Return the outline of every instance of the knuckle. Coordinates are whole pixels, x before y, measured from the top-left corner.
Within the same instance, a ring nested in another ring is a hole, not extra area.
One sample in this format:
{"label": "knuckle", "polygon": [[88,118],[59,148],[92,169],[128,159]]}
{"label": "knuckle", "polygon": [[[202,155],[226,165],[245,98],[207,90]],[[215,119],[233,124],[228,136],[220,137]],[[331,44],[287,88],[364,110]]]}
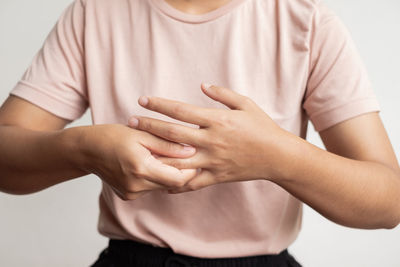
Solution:
{"label": "knuckle", "polygon": [[137,195],[135,194],[130,193],[126,193],[124,196],[125,200],[127,201],[131,200],[135,200],[137,197]]}
{"label": "knuckle", "polygon": [[215,119],[215,123],[219,126],[226,128],[230,128],[232,124],[234,121],[230,113],[229,114],[226,112],[221,112],[218,117]]}
{"label": "knuckle", "polygon": [[133,177],[142,178],[146,177],[147,171],[146,172],[146,167],[142,166],[145,164],[141,165],[135,167],[133,173],[132,171],[132,175]]}
{"label": "knuckle", "polygon": [[[165,132],[165,133],[168,138],[175,139],[179,137],[179,135],[175,128],[173,127],[168,127]],[[172,146],[172,145],[170,142],[169,144]]]}
{"label": "knuckle", "polygon": [[215,139],[213,138],[205,138],[202,142],[202,143],[205,148],[210,150],[213,151],[215,146],[214,147],[215,141]]}
{"label": "knuckle", "polygon": [[184,111],[182,106],[178,104],[177,104],[175,105],[174,105],[172,109],[173,113],[178,114],[180,114]]}
{"label": "knuckle", "polygon": [[171,159],[172,160],[165,161],[164,164],[171,166],[175,168],[176,168],[180,169],[182,165],[179,161]]}
{"label": "knuckle", "polygon": [[161,162],[163,164],[168,165],[172,165],[172,160],[171,158],[160,156],[162,157],[158,157],[157,160]]}
{"label": "knuckle", "polygon": [[135,193],[140,191],[141,189],[139,185],[137,183],[133,182],[129,184],[126,188],[129,193]]}
{"label": "knuckle", "polygon": [[118,195],[119,198],[124,201],[128,201],[127,200],[124,195]]}
{"label": "knuckle", "polygon": [[190,182],[187,186],[187,189],[191,191],[194,191],[199,189],[201,187],[197,184],[191,183],[190,185]]}
{"label": "knuckle", "polygon": [[225,125],[225,124],[228,119],[228,115],[224,112],[222,113],[220,113],[216,120],[216,123],[223,125]]}
{"label": "knuckle", "polygon": [[188,166],[191,166],[193,162],[189,159],[181,159],[179,160],[175,160],[172,162],[172,166],[174,166],[176,168],[181,169],[185,169],[190,167]]}
{"label": "knuckle", "polygon": [[207,131],[203,129],[199,129],[198,133],[199,133],[196,137],[198,141],[199,144],[208,144],[211,138],[209,137]]}
{"label": "knuckle", "polygon": [[213,169],[218,169],[219,166],[221,166],[221,161],[219,159],[213,158],[215,159],[210,159],[210,163],[209,161],[210,167],[211,165]]}
{"label": "knuckle", "polygon": [[177,146],[175,143],[170,142],[166,141],[167,142],[163,142],[164,149],[168,151],[176,151],[178,147]]}
{"label": "knuckle", "polygon": [[128,198],[128,194],[125,192],[116,192],[118,197],[123,200],[125,201],[129,200]]}
{"label": "knuckle", "polygon": [[[220,150],[224,151],[228,149],[229,149],[229,144],[228,144],[223,140],[217,138],[212,141],[213,150],[214,149],[216,151],[222,151]],[[215,160],[218,161],[218,159]]]}
{"label": "knuckle", "polygon": [[130,194],[125,193],[122,195],[122,199],[126,201],[130,200],[129,195]]}
{"label": "knuckle", "polygon": [[152,126],[150,122],[145,118],[140,118],[139,121],[139,126],[137,126],[141,129],[145,130],[149,130],[153,127],[150,126]]}

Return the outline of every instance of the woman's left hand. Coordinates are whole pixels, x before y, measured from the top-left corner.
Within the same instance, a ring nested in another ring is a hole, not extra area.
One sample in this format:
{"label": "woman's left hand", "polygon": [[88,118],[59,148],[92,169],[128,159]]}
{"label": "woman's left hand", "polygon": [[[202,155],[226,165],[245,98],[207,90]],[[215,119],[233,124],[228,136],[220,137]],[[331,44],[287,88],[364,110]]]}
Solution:
{"label": "woman's left hand", "polygon": [[142,96],[139,100],[139,104],[147,109],[161,113],[175,119],[200,126],[199,129],[147,117],[132,117],[129,121],[129,126],[178,143],[187,144],[196,147],[196,154],[188,158],[176,158],[158,157],[162,162],[180,169],[198,169],[199,173],[182,188],[174,188],[171,192],[175,193],[196,190],[210,185],[227,182],[266,179],[274,174],[279,167],[279,158],[287,132],[281,128],[254,102],[249,98],[226,88],[215,86],[206,88],[206,84],[202,84],[201,90],[209,97],[225,105],[231,109],[215,109],[199,107],[185,103],[156,97],[146,97]]}

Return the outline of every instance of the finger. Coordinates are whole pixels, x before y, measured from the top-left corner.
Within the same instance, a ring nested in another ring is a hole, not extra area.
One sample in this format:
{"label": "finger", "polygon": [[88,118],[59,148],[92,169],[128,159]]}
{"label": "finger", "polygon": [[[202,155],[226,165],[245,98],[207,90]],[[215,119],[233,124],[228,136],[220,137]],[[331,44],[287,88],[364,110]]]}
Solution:
{"label": "finger", "polygon": [[156,153],[158,155],[162,155],[168,157],[181,158],[193,156],[196,152],[196,147],[180,144],[163,139],[146,132],[143,138],[139,142],[145,147],[152,153]]}
{"label": "finger", "polygon": [[201,126],[209,126],[208,118],[212,115],[212,110],[181,102],[162,98],[156,97],[151,97],[143,96],[139,98],[138,103],[145,108],[156,112],[161,113],[175,119],[186,122],[194,124]]}
{"label": "finger", "polygon": [[147,171],[146,179],[152,182],[170,187],[179,187],[183,186],[196,175],[196,169],[186,169],[180,170],[171,166],[164,164],[153,156],[149,156],[144,160],[144,165]]}
{"label": "finger", "polygon": [[144,194],[151,191],[144,191],[136,193],[123,193],[116,189],[117,188],[112,187],[112,189],[117,196],[122,200],[126,201],[130,200],[134,200],[138,198]]}
{"label": "finger", "polygon": [[129,183],[125,186],[121,185],[116,186],[109,184],[112,189],[118,194],[121,196],[125,195],[129,195],[147,191],[155,190],[160,189],[166,189],[165,185],[158,184],[140,177],[134,177],[130,176],[132,177],[127,178]]}
{"label": "finger", "polygon": [[[201,137],[202,132],[197,129],[175,123],[168,122],[152,118],[146,117],[132,117],[129,122],[129,125],[139,130],[142,130],[158,136],[171,141],[193,145],[197,145],[201,143],[202,138]],[[135,118],[139,121],[135,122]]]}
{"label": "finger", "polygon": [[168,190],[168,193],[179,193],[191,191],[195,191],[203,188],[209,186],[213,185],[218,183],[213,174],[209,171],[205,169],[201,169],[200,173],[198,174],[186,184],[186,185],[179,188],[171,189]]}
{"label": "finger", "polygon": [[165,189],[166,187],[165,185],[154,182],[144,178],[134,177],[135,180],[133,188],[131,188],[132,193],[148,191],[160,189]]}
{"label": "finger", "polygon": [[205,83],[202,83],[201,88],[206,95],[214,100],[219,102],[225,105],[231,109],[238,110],[245,110],[250,108],[255,103],[251,99],[243,95],[239,94],[234,91],[230,89],[217,86]]}
{"label": "finger", "polygon": [[172,166],[178,169],[194,169],[207,167],[206,166],[207,163],[203,156],[199,154],[201,153],[198,153],[194,155],[194,156],[186,158],[179,158],[161,157],[163,156],[157,157],[158,160],[167,165]]}

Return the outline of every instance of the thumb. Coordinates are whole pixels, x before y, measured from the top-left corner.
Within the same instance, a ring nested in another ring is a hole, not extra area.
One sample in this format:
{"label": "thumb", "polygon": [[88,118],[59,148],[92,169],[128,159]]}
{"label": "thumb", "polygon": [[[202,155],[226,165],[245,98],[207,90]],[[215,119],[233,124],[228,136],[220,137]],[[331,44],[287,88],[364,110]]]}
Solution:
{"label": "thumb", "polygon": [[149,156],[144,159],[143,163],[147,170],[146,180],[171,187],[179,187],[183,186],[197,175],[197,169],[183,169],[181,170],[165,164],[160,161],[156,158],[152,156]]}

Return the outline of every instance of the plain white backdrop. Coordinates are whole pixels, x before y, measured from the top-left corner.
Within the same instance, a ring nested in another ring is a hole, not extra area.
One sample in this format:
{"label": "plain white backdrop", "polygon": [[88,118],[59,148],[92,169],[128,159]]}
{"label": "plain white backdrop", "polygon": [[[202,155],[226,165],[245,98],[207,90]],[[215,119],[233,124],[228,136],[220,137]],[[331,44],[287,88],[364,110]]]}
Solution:
{"label": "plain white backdrop", "polygon": [[[100,181],[94,174],[61,184],[31,195],[17,196],[0,193],[0,266],[9,267],[46,267],[50,266],[65,267],[88,266],[97,258],[98,254],[107,244],[107,239],[97,234],[98,202],[98,195],[100,191]],[[400,0],[324,0],[342,18],[352,34],[366,65],[382,110],[380,114],[399,159],[400,157],[400,124],[398,118],[400,114],[400,15]],[[356,266],[393,267],[400,266],[400,226],[393,230],[359,230],[342,227],[329,221],[308,207],[304,207],[303,230],[290,250],[304,266],[317,267],[351,267]],[[0,0],[0,104],[4,101],[13,87],[27,67],[61,13],[72,0]],[[307,139],[318,146],[323,147],[318,135],[310,125]],[[90,114],[86,113],[82,118],[68,127],[91,124]]]}

